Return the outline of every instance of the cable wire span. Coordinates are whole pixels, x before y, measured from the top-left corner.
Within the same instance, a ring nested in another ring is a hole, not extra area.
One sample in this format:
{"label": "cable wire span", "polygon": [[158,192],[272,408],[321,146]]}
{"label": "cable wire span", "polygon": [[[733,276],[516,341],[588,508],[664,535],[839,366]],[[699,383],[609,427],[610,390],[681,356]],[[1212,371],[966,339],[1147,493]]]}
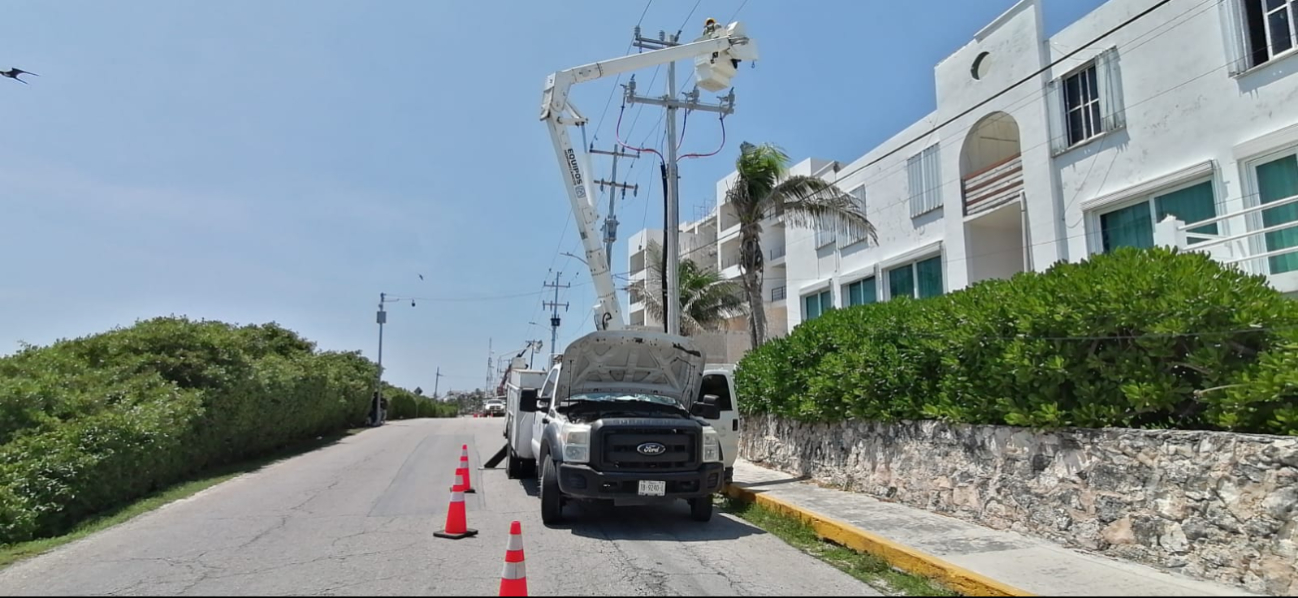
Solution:
{"label": "cable wire span", "polygon": [[726,131],[724,123],[725,116],[723,114],[720,118],[721,136],[721,142],[719,147],[713,152],[704,154],[692,153],[683,155],[678,158],[682,160],[687,159],[709,157],[719,154],[724,148],[726,144]]}

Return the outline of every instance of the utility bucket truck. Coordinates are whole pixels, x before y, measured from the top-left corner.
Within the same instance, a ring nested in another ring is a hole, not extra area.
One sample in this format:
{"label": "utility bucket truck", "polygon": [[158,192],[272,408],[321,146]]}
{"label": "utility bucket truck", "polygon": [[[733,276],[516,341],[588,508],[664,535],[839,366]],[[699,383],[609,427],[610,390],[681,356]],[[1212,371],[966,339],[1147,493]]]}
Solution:
{"label": "utility bucket truck", "polygon": [[[700,37],[695,41],[555,72],[546,80],[540,117],[548,125],[598,299],[594,312],[596,331],[570,344],[546,377],[537,396],[529,448],[516,424],[508,431],[510,467],[522,471],[535,467],[541,486],[541,517],[546,524],[560,521],[564,504],[570,500],[603,500],[619,505],[688,500],[694,520],[709,521],[712,514],[712,497],[730,478],[738,448],[738,418],[732,366],[706,366],[704,353],[687,337],[626,328],[599,228],[588,154],[573,147],[567,127],[584,126],[588,119],[568,101],[572,85],[684,60],[693,61],[699,88],[711,91],[726,89],[741,62],[757,60],[757,47],[738,22],[723,27],[709,18]],[[511,402],[509,412],[521,422],[527,401]],[[665,161],[670,181],[675,174],[674,145]],[[674,264],[669,264],[668,285],[674,285]],[[667,96],[661,102],[675,106],[678,100]]]}
{"label": "utility bucket truck", "polygon": [[539,477],[542,519],[546,523],[560,522],[564,505],[571,500],[597,500],[619,505],[638,505],[687,500],[694,520],[708,522],[712,514],[712,495],[721,489],[734,462],[738,427],[731,376],[727,370],[709,371],[702,352],[689,338],[642,330],[591,332],[569,345],[542,385],[537,404],[538,414],[530,439]]}

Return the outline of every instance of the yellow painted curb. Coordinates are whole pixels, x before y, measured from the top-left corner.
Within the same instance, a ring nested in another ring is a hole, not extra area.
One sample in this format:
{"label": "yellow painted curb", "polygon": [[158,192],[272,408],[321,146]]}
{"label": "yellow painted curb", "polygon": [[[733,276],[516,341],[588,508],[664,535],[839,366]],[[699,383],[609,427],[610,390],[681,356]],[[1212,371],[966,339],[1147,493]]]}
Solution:
{"label": "yellow painted curb", "polygon": [[819,537],[849,548],[876,556],[897,568],[907,572],[937,580],[947,587],[963,595],[974,596],[1035,596],[1026,591],[1010,586],[923,552],[871,533],[846,523],[815,513],[782,500],[733,485],[726,485],[725,494],[735,499],[751,502],[781,514],[792,517],[809,525]]}

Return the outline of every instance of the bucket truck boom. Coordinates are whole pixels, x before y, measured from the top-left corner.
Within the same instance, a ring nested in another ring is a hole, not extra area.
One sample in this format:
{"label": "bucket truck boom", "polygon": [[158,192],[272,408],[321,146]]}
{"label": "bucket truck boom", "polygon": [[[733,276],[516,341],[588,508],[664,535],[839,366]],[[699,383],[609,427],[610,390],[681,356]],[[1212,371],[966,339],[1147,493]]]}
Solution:
{"label": "bucket truck boom", "polygon": [[576,84],[687,59],[693,59],[699,87],[712,91],[728,88],[740,60],[757,60],[757,45],[747,37],[741,24],[736,22],[724,27],[709,19],[701,37],[693,42],[589,64],[553,73],[546,80],[540,117],[548,126],[557,158],[564,173],[565,185],[598,297],[594,315],[597,330],[621,329],[625,327],[610,269],[609,258],[601,242],[593,185],[589,176],[589,155],[583,150],[579,155],[573,146],[568,131],[568,126],[583,126],[588,120],[568,99],[571,87]]}

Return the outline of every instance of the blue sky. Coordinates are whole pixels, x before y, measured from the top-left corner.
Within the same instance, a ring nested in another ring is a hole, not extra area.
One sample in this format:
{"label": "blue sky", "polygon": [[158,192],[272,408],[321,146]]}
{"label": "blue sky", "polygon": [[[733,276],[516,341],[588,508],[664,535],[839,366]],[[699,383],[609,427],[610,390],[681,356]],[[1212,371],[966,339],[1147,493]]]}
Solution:
{"label": "blue sky", "polygon": [[[593,329],[588,312],[595,299],[583,264],[559,253],[581,251],[545,126],[537,120],[543,79],[550,72],[623,54],[646,4],[643,0],[544,2],[514,0],[345,2],[330,0],[232,1],[209,3],[8,0],[0,24],[0,69],[15,66],[41,74],[26,85],[0,79],[0,256],[0,355],[17,349],[19,340],[42,345],[169,313],[241,323],[279,322],[330,349],[360,349],[373,358],[377,347],[376,304],[380,292],[428,299],[390,304],[383,353],[389,381],[430,391],[440,365],[442,391],[483,385],[490,337],[498,354],[549,335],[541,284],[556,271],[570,284],[559,345]],[[1013,3],[1009,0],[942,0],[932,3],[867,0],[700,0],[652,0],[642,20],[647,34],[684,27],[687,39],[696,36],[705,18],[738,16],[761,46],[762,60],[736,78],[737,112],[726,121],[730,141],[718,157],[681,163],[682,218],[711,203],[715,181],[731,171],[739,140],[779,143],[795,158],[853,159],[933,109],[932,67]],[[655,164],[644,158],[628,174],[642,192],[618,207],[623,240],[644,226],[660,227],[660,189],[649,187]],[[616,98],[596,131],[614,81],[603,80],[578,87],[573,101],[593,119],[588,131],[603,145],[612,142],[619,102]],[[661,139],[661,111],[628,107],[622,138],[630,142]],[[1045,0],[1047,26],[1055,32],[1100,4],[1100,0]],[[720,137],[715,119],[691,122],[683,151],[713,151]],[[641,93],[661,93],[663,74],[650,90],[651,69],[638,75]],[[624,246],[613,257],[615,273],[625,269]],[[607,162],[595,160],[596,176],[607,176]]]}

